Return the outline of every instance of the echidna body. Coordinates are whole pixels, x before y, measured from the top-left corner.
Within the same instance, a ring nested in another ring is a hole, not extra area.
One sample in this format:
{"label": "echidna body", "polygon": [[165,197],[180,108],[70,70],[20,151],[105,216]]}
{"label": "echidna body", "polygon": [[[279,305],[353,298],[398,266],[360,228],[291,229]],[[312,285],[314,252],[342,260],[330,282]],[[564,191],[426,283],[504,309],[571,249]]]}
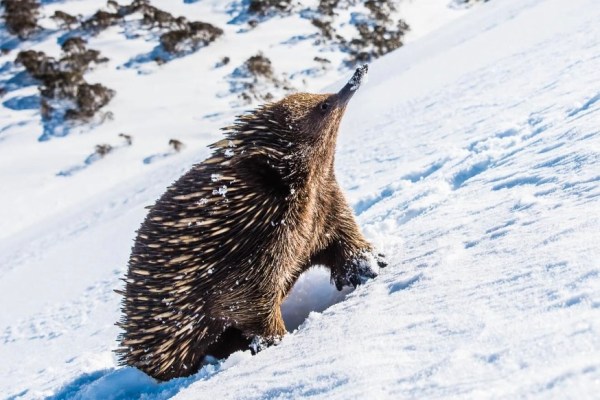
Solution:
{"label": "echidna body", "polygon": [[302,272],[317,264],[327,266],[338,289],[351,284],[355,286],[366,278],[376,276],[374,263],[383,262],[374,258],[371,246],[363,237],[334,177],[334,154],[339,124],[348,101],[358,87],[367,68],[359,68],[349,83],[337,94],[293,94],[278,102],[265,105],[238,119],[234,125],[225,129],[225,139],[212,145],[214,152],[210,158],[195,166],[170,187],[152,208],[140,229],[130,258],[123,303],[121,347],[117,350],[121,363],[134,366],[160,380],[190,375],[198,370],[207,354],[223,357],[254,342],[268,345],[274,343],[286,333],[279,307]]}

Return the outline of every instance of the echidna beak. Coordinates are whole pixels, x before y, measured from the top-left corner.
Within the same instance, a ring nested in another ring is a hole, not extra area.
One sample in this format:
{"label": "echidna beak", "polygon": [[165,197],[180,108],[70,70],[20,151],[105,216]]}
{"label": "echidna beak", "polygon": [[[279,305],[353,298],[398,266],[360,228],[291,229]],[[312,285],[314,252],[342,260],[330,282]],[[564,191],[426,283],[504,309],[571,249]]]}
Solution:
{"label": "echidna beak", "polygon": [[368,65],[364,63],[364,65],[356,69],[356,70],[352,77],[344,87],[337,93],[338,100],[341,104],[345,106],[349,101],[360,86],[368,72]]}

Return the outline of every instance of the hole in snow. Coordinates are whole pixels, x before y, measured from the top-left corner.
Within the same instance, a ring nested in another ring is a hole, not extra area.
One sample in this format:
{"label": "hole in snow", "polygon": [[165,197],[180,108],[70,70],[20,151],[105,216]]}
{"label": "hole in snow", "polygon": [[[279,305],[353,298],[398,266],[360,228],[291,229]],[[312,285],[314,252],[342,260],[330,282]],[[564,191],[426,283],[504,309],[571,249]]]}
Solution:
{"label": "hole in snow", "polygon": [[343,301],[348,294],[354,290],[350,287],[345,288],[339,292],[330,282],[330,271],[324,267],[313,267],[302,274],[292,289],[281,307],[282,314],[287,331],[291,332],[298,328],[304,321],[312,311],[321,312],[333,305]]}

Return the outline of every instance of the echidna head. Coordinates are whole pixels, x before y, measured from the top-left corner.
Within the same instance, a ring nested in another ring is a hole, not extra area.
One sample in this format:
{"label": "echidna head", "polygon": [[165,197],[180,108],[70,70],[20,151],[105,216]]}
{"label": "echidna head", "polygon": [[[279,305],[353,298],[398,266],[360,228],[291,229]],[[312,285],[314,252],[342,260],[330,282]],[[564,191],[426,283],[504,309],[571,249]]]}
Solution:
{"label": "echidna head", "polygon": [[335,147],[335,141],[340,123],[349,101],[360,86],[368,70],[368,66],[364,65],[356,70],[352,78],[338,93],[328,94],[319,94],[299,93],[290,95],[278,102],[274,103],[270,107],[278,117],[278,123],[286,127],[291,135],[294,142],[306,150],[325,150],[333,151]]}
{"label": "echidna head", "polygon": [[[336,94],[319,94],[299,93],[290,95],[279,101],[261,106],[251,113],[239,117],[235,125],[225,128],[227,139],[240,148],[239,155],[231,160],[243,171],[255,170],[257,175],[264,176],[278,175],[277,179],[268,179],[269,183],[275,180],[281,181],[283,186],[296,186],[302,182],[307,183],[312,177],[326,177],[332,170],[338,129],[348,103],[351,98],[362,82],[367,70],[367,65],[357,69],[351,80]],[[220,142],[214,145],[216,149],[221,147]]]}

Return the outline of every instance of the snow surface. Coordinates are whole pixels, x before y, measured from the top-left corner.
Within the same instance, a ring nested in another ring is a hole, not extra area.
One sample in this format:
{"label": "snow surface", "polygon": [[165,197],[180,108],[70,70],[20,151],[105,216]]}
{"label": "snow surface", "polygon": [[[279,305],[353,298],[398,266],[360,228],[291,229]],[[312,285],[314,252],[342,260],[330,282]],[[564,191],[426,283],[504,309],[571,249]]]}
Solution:
{"label": "snow surface", "polygon": [[[149,206],[178,175],[208,154],[204,146],[219,137],[217,130],[240,111],[230,107],[231,97],[215,95],[227,90],[226,71],[214,70],[215,60],[236,50],[234,66],[260,49],[258,40],[286,25],[276,43],[294,31],[292,20],[273,19],[239,36],[216,1],[182,2],[158,1],[159,7],[217,24],[227,31],[219,43],[161,67],[116,68],[153,46],[143,40],[122,41],[118,28],[110,29],[89,43],[112,59],[88,78],[118,90],[109,108],[116,114],[113,122],[38,144],[41,129],[36,110],[0,110],[0,305],[0,398],[214,398],[254,399],[259,398],[595,398],[600,388],[600,64],[600,3],[596,0],[492,0],[370,65],[369,82],[354,95],[343,122],[336,161],[337,175],[366,235],[387,255],[390,265],[376,278],[353,292],[335,293],[322,270],[302,277],[284,310],[291,333],[278,345],[251,357],[248,352],[238,353],[187,378],[158,384],[135,369],[117,367],[112,351],[116,346],[119,297],[112,292],[124,272],[132,240]],[[119,132],[134,134],[134,146],[123,147],[68,177],[56,176],[60,171],[81,164],[99,142],[119,143]],[[310,52],[309,44],[294,48],[273,45],[274,59],[293,65],[289,52]],[[316,90],[341,72],[331,71],[322,77],[307,78],[307,89]],[[167,140],[174,136],[188,145],[181,154],[168,154]],[[89,14],[105,1],[69,1]],[[54,37],[32,45],[55,52]],[[21,98],[37,93],[31,86],[10,95]],[[61,8],[62,2],[52,2],[45,7]],[[147,164],[142,160],[166,154]],[[329,89],[342,87],[342,79]]]}

